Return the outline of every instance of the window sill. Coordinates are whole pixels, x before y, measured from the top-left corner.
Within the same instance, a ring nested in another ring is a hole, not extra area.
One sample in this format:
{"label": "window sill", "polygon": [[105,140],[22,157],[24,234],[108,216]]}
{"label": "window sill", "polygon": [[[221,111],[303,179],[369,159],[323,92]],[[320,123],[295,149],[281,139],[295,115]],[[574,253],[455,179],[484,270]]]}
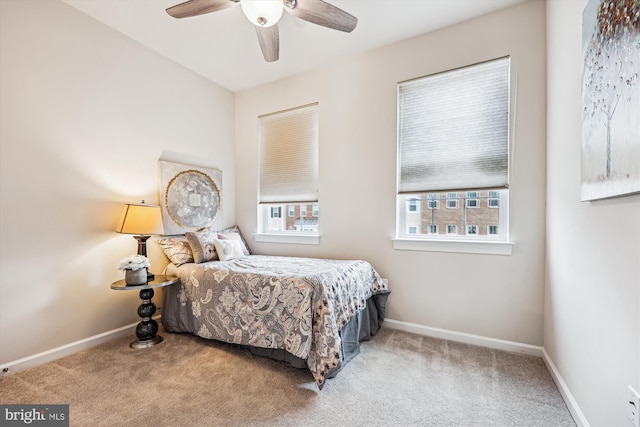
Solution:
{"label": "window sill", "polygon": [[399,250],[427,251],[438,252],[463,253],[497,255],[503,255],[507,256],[511,255],[515,242],[493,241],[467,241],[437,240],[401,239],[393,239],[394,249]]}
{"label": "window sill", "polygon": [[271,243],[303,244],[310,245],[318,245],[320,242],[320,235],[312,234],[287,234],[265,233],[254,233],[254,238],[256,242]]}

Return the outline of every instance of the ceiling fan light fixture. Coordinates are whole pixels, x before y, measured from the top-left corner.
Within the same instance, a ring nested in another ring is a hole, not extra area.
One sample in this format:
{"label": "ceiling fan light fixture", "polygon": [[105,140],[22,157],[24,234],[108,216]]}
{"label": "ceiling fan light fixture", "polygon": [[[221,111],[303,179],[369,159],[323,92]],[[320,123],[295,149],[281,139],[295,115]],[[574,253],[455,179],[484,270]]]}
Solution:
{"label": "ceiling fan light fixture", "polygon": [[269,27],[275,25],[279,20],[283,12],[283,0],[241,0],[241,6],[246,17],[255,25],[261,27]]}

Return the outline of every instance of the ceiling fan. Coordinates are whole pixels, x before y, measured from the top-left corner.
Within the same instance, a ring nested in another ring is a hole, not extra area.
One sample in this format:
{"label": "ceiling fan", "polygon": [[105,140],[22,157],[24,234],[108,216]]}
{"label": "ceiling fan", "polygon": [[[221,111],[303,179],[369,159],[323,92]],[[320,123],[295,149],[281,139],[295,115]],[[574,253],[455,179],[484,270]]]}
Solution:
{"label": "ceiling fan", "polygon": [[345,32],[350,32],[354,30],[357,24],[357,18],[342,10],[322,0],[190,0],[166,9],[167,13],[174,18],[185,18],[214,12],[225,9],[240,3],[247,18],[255,25],[258,39],[264,58],[268,62],[278,61],[279,56],[279,37],[278,22],[284,10],[296,17],[318,25]]}

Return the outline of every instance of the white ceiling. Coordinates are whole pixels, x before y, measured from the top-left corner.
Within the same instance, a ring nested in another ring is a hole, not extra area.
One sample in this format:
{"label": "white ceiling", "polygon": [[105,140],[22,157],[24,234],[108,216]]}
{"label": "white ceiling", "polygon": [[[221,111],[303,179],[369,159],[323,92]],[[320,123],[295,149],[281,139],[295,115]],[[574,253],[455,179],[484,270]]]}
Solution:
{"label": "white ceiling", "polygon": [[280,58],[277,62],[265,63],[252,25],[245,17],[239,5],[217,12],[190,18],[176,19],[169,16],[164,9],[182,2],[179,0],[63,0],[68,4],[152,49],[231,91],[236,92],[320,66],[343,57],[367,51],[510,6],[525,0],[328,0],[332,4],[358,17],[358,25],[352,33],[345,33],[318,26],[301,20],[285,12],[280,22]]}

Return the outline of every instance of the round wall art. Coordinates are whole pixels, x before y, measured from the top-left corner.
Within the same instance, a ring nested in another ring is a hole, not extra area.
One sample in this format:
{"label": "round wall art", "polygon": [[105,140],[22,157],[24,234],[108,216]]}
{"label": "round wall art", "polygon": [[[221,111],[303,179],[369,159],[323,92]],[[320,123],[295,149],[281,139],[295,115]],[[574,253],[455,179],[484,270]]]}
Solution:
{"label": "round wall art", "polygon": [[165,204],[167,212],[173,221],[184,229],[193,230],[204,228],[212,224],[220,211],[220,192],[214,181],[205,173],[195,170],[185,170],[175,175],[168,183],[165,195]]}

